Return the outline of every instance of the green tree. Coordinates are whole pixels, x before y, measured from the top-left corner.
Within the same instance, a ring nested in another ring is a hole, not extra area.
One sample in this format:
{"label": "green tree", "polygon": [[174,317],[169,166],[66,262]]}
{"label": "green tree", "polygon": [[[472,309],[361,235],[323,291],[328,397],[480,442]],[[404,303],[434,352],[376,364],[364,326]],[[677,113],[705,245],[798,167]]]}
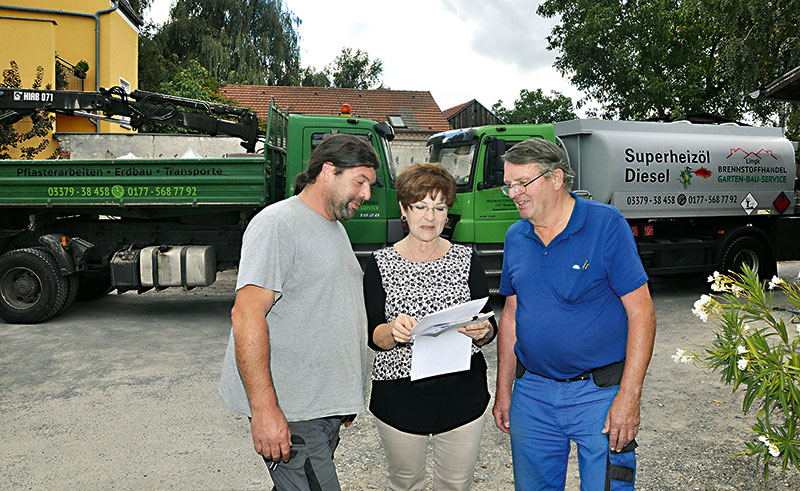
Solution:
{"label": "green tree", "polygon": [[280,85],[297,85],[300,75],[298,37],[296,29],[300,21],[292,12],[284,8],[282,0],[178,0],[170,11],[170,21],[157,29],[149,25],[140,39],[139,70],[141,87],[153,91],[183,67],[183,61],[193,59],[208,71],[210,78],[222,83]]}
{"label": "green tree", "polygon": [[557,91],[551,91],[551,96],[546,96],[540,88],[533,91],[522,89],[512,109],[506,109],[501,99],[492,106],[492,111],[508,124],[543,124],[573,119],[577,117],[573,109],[574,105],[571,98],[564,95]]}
{"label": "green tree", "polygon": [[144,13],[151,5],[153,0],[128,0],[128,2],[131,6],[136,14],[141,18],[143,18]]}
{"label": "green tree", "polygon": [[383,63],[380,59],[370,60],[368,53],[359,49],[353,52],[351,48],[344,47],[341,52],[326,69],[334,87],[345,88],[365,89],[376,88],[380,89],[385,88],[380,79],[383,69]]}
{"label": "green tree", "polygon": [[[229,99],[219,92],[220,85],[217,81],[210,77],[208,72],[197,60],[191,59],[179,65],[175,71],[168,80],[163,82],[154,90],[159,93],[231,105],[236,105],[235,101]],[[155,133],[189,133],[194,131],[156,123],[146,123],[140,128],[140,132]],[[190,110],[181,106],[180,111]]]}
{"label": "green tree", "polygon": [[[32,124],[28,130],[20,132],[18,127],[13,124],[0,125],[0,159],[11,159],[9,151],[13,148],[17,148],[20,152],[20,157],[24,159],[32,159],[48,147],[50,142],[47,137],[53,129],[55,118],[52,114],[46,112],[38,111],[29,116]],[[2,71],[2,86],[7,87],[22,88],[22,82],[17,63],[12,60],[9,68]],[[42,66],[37,66],[36,70],[37,74],[32,85],[32,89],[41,89],[42,85],[44,70]],[[57,149],[47,158],[54,158],[59,154]],[[52,89],[52,85],[48,84],[44,87],[48,90]]]}
{"label": "green tree", "polygon": [[748,98],[747,94],[787,71],[800,63],[800,29],[798,25],[799,0],[768,1],[760,0],[635,0],[608,2],[597,2],[586,0],[546,0],[538,9],[544,17],[561,17],[548,38],[548,48],[560,50],[554,66],[603,108],[602,116],[629,119],[661,118],[676,119],[694,112],[710,112],[732,119],[738,119],[748,112],[763,122],[785,123],[798,107]]}
{"label": "green tree", "polygon": [[331,87],[332,85],[329,75],[326,69],[317,72],[313,67],[307,67],[301,70],[300,81],[300,85],[308,87]]}

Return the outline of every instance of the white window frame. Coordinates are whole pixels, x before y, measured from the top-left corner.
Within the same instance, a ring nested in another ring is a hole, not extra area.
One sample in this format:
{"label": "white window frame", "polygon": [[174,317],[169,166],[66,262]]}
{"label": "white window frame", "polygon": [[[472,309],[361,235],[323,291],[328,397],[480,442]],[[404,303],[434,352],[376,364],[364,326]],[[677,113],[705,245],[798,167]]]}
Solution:
{"label": "white window frame", "polygon": [[[131,84],[127,80],[120,76],[119,81],[119,86],[127,93],[125,94],[130,94],[131,90]],[[123,128],[130,130],[133,128],[130,125],[130,117],[122,116],[118,118],[122,123],[119,125]]]}

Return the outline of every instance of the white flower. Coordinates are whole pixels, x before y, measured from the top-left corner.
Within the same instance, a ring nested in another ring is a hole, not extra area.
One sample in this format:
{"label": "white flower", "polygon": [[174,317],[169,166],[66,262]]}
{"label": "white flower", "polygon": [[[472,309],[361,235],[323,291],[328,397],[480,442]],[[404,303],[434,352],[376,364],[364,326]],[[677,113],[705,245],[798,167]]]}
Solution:
{"label": "white flower", "polygon": [[743,371],[747,368],[748,364],[748,361],[744,358],[740,358],[737,363],[738,368]]}
{"label": "white flower", "polygon": [[795,324],[795,327],[798,333],[799,336],[800,334],[800,324]]}
{"label": "white flower", "polygon": [[742,345],[738,345],[737,348],[738,355],[739,354],[743,354],[747,352],[748,351],[746,347]]}
{"label": "white flower", "polygon": [[671,356],[671,357],[676,364],[680,362],[681,363],[688,363],[694,355],[693,355],[686,350],[680,349],[676,349],[676,353]]}
{"label": "white flower", "polygon": [[[718,271],[714,271],[713,274],[708,277],[707,281],[710,283],[716,282],[720,277],[720,273]],[[800,278],[800,273],[799,276]]]}
{"label": "white flower", "polygon": [[737,297],[741,296],[744,292],[743,288],[740,287],[735,285],[732,285],[730,291]]}
{"label": "white flower", "polygon": [[720,291],[724,291],[724,286],[719,283],[715,282],[711,284],[711,287],[712,291],[718,292]]}
{"label": "white flower", "polygon": [[772,456],[777,457],[780,455],[780,451],[777,446],[773,443],[769,442],[768,444],[769,452]]}
{"label": "white flower", "polygon": [[751,326],[749,324],[745,323],[742,326],[742,331],[743,333],[746,332],[751,329]]}
{"label": "white flower", "polygon": [[780,284],[784,282],[781,278],[776,275],[772,277],[772,278],[768,284],[768,288],[771,290],[773,289]]}
{"label": "white flower", "polygon": [[704,294],[695,302],[692,311],[692,313],[698,317],[705,323],[708,319],[708,314],[707,309],[712,300],[711,296]]}
{"label": "white flower", "polygon": [[765,444],[769,443],[768,442],[768,440],[766,436],[762,435],[758,437],[758,440]]}

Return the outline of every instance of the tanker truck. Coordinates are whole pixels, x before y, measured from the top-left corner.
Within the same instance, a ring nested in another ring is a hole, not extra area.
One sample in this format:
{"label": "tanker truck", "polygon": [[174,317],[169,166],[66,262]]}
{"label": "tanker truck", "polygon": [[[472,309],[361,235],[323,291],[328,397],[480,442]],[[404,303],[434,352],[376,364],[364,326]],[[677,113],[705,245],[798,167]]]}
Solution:
{"label": "tanker truck", "polygon": [[439,133],[429,138],[430,160],[444,163],[457,177],[460,198],[459,222],[452,239],[461,242],[474,243],[496,285],[501,263],[504,231],[520,217],[512,201],[499,192],[504,179],[501,155],[514,144],[528,138],[544,138],[558,143],[566,152],[576,174],[573,188],[578,196],[611,204],[620,210],[629,223],[646,270],[652,275],[695,274],[739,269],[743,262],[765,279],[776,273],[776,261],[800,259],[800,215],[795,214],[796,144],[785,139],[780,128],[698,124],[618,121],[583,119],[544,125],[483,126]]}

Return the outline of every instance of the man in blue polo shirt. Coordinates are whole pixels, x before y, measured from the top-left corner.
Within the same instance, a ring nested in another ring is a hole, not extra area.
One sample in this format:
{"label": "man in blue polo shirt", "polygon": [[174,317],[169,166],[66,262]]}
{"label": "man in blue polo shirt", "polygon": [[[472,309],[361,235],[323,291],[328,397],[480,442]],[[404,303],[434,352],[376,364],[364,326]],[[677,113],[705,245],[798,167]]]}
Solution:
{"label": "man in blue polo shirt", "polygon": [[522,219],[509,228],[506,237],[500,293],[507,297],[498,328],[498,370],[494,414],[496,425],[511,436],[515,483],[518,490],[564,489],[571,440],[577,444],[582,490],[633,489],[635,474],[635,451],[643,381],[653,348],[656,320],[645,273],[630,229],[622,214],[612,206],[578,198],[570,191],[574,175],[562,150],[546,140],[533,139],[518,143],[503,155],[505,185],[502,191],[514,201]]}

